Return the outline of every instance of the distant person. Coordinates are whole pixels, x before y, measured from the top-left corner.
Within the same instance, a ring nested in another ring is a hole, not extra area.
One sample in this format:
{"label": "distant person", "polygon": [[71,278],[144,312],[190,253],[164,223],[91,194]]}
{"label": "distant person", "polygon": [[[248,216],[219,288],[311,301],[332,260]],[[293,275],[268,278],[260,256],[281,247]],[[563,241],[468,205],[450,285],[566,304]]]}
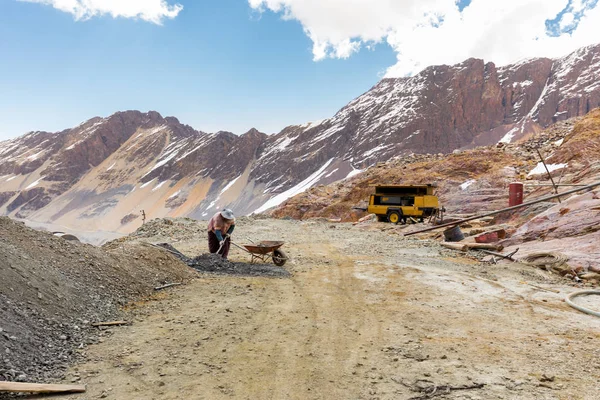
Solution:
{"label": "distant person", "polygon": [[208,244],[210,253],[216,253],[220,255],[225,259],[227,259],[230,248],[230,236],[233,232],[235,227],[235,218],[232,210],[228,209],[224,209],[211,218],[208,225]]}

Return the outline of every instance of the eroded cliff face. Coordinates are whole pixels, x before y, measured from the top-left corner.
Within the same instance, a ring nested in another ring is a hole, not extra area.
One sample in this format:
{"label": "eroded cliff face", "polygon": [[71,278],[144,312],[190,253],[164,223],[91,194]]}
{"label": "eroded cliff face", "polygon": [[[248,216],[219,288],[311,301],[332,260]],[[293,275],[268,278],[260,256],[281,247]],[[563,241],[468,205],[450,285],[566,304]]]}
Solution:
{"label": "eroded cliff face", "polygon": [[279,134],[268,136],[253,129],[241,136],[226,132],[211,134],[195,130],[172,117],[164,118],[156,112],[129,111],[117,113],[107,118],[94,118],[75,128],[56,133],[34,132],[0,144],[0,213],[72,225],[127,231],[135,228],[140,220],[130,217],[144,208],[150,217],[175,216],[207,217],[223,206],[233,207],[241,214],[267,209],[317,184],[325,184],[356,175],[366,168],[379,162],[411,154],[440,153],[502,142],[513,143],[555,122],[582,115],[600,105],[600,49],[600,45],[583,48],[562,59],[533,59],[502,67],[476,59],[470,59],[458,65],[429,67],[411,78],[385,79],[343,108],[330,119],[286,128]]}

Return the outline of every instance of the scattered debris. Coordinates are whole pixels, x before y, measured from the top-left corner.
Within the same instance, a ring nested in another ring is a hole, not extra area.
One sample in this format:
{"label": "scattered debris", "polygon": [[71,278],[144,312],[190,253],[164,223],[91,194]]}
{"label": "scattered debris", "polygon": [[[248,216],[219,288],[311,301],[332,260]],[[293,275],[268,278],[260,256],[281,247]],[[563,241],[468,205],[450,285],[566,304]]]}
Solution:
{"label": "scattered debris", "polygon": [[506,255],[495,252],[493,252],[489,250],[482,249],[481,251],[487,254],[489,254],[493,256],[502,258],[503,259],[507,259],[513,262],[517,262],[512,257],[519,251],[518,247],[517,249],[510,253],[511,254]]}
{"label": "scattered debris", "polygon": [[401,380],[393,378],[394,381],[403,385],[412,391],[415,392],[423,393],[423,395],[409,398],[409,400],[422,400],[431,399],[435,397],[444,396],[449,394],[453,391],[457,391],[479,389],[481,389],[486,385],[482,383],[475,383],[467,385],[460,385],[456,386],[448,385],[437,385],[430,381],[421,379],[412,384],[407,384]]}
{"label": "scattered debris", "polygon": [[412,235],[451,226],[457,226],[462,223],[467,222],[484,217],[491,216],[515,210],[557,198],[561,196],[565,196],[579,192],[587,189],[591,189],[600,186],[600,182],[596,182],[586,186],[577,188],[557,195],[553,195],[540,198],[515,206],[502,209],[486,213],[485,214],[464,219],[460,221],[455,221],[446,223],[417,231],[406,233],[405,236]]}

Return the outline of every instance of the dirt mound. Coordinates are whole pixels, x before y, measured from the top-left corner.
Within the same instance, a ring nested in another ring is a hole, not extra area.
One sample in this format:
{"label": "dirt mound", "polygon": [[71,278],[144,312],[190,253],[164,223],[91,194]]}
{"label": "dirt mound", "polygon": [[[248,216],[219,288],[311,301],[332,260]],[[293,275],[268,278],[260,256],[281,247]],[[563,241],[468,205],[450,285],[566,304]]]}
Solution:
{"label": "dirt mound", "polygon": [[125,240],[134,240],[142,238],[151,238],[159,240],[160,239],[167,241],[171,240],[174,236],[179,235],[192,236],[202,234],[206,231],[206,224],[189,218],[179,218],[175,219],[171,218],[159,218],[148,221],[127,237],[123,238]]}
{"label": "dirt mound", "polygon": [[290,273],[283,268],[267,264],[253,264],[238,262],[231,262],[216,254],[202,254],[194,258],[187,257],[182,253],[172,246],[166,243],[162,243],[157,245],[166,249],[178,257],[189,266],[201,272],[207,272],[221,274],[249,276],[284,277],[290,277]]}
{"label": "dirt mound", "polygon": [[90,325],[95,322],[118,319],[120,306],[152,292],[153,287],[161,283],[187,280],[195,275],[187,266],[171,255],[159,249],[139,243],[122,243],[103,248],[66,240],[48,233],[36,231],[5,217],[0,217],[0,272],[2,279],[0,292],[0,380],[16,380],[43,381],[60,377],[65,367],[76,356],[76,349],[98,341],[99,331]]}
{"label": "dirt mound", "polygon": [[[130,241],[140,239],[146,239],[151,238],[155,243],[160,240],[167,241],[184,237],[206,237],[208,221],[200,221],[189,218],[157,218],[147,222],[128,236],[121,238],[121,241]],[[236,219],[236,225],[241,225],[254,222],[256,216],[241,216]]]}

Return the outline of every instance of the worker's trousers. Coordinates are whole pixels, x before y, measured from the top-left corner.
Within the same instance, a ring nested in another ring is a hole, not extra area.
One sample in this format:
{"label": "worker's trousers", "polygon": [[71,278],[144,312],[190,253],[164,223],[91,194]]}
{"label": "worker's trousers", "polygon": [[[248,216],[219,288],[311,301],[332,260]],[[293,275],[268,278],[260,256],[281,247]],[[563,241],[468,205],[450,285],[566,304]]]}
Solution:
{"label": "worker's trousers", "polygon": [[215,233],[209,230],[208,235],[208,245],[210,253],[217,253],[223,257],[225,259],[227,259],[229,253],[230,247],[230,237],[225,238],[225,242],[222,247],[220,251],[219,250],[220,244],[218,239]]}

